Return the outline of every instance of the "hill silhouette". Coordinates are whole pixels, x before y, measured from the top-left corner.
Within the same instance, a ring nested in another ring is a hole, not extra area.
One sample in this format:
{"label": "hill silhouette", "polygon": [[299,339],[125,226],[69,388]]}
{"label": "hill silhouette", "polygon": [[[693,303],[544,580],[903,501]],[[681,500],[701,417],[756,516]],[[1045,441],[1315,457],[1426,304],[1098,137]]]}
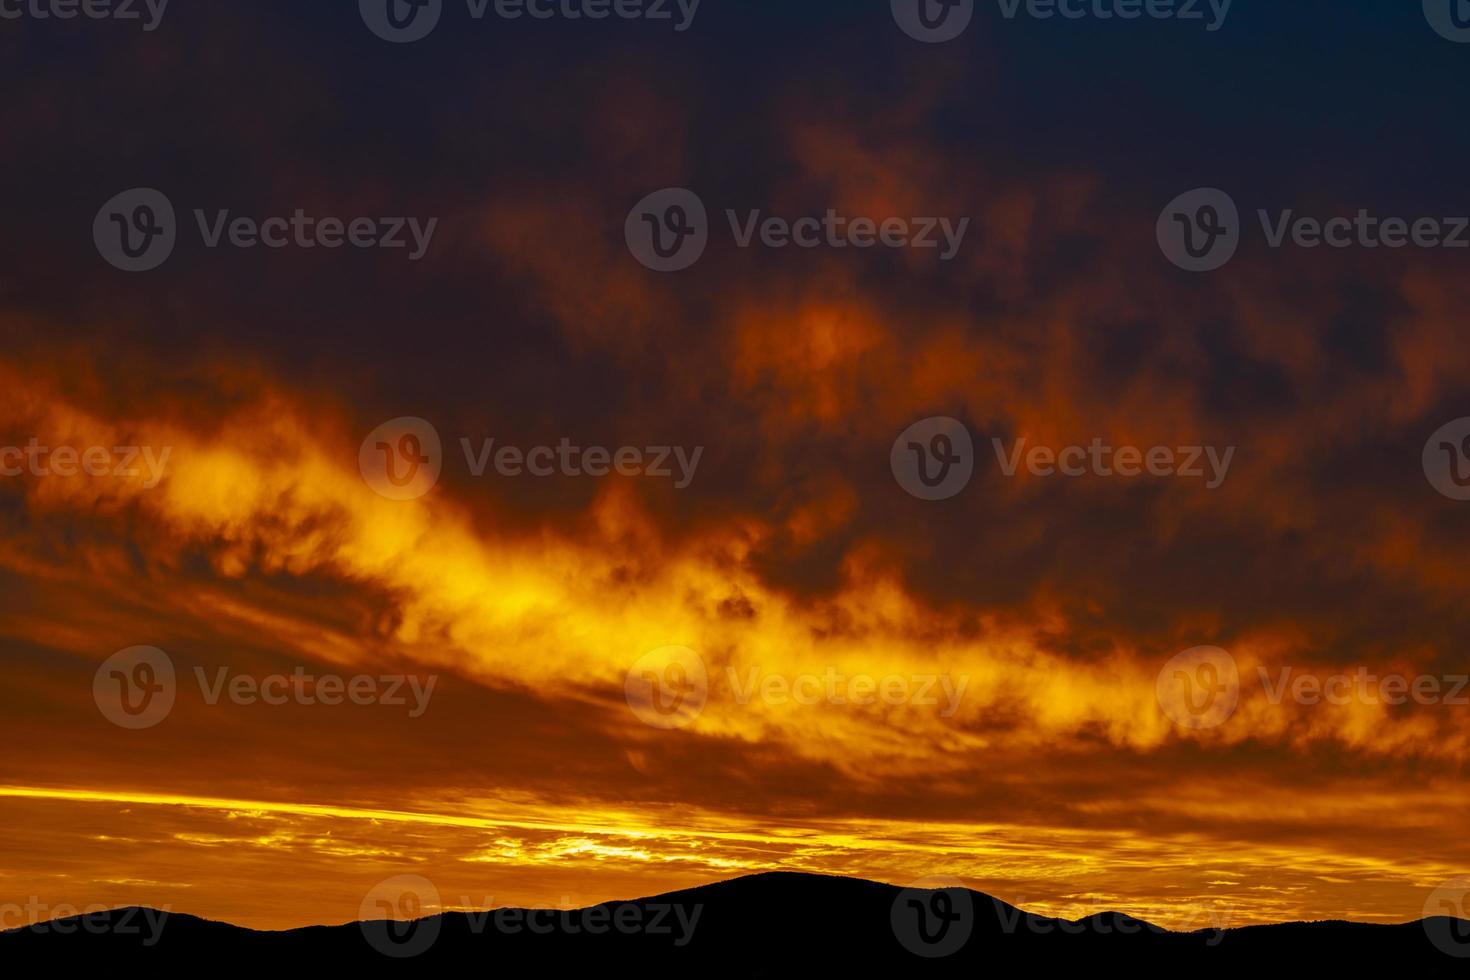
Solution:
{"label": "hill silhouette", "polygon": [[1173,932],[1121,913],[1104,913],[1073,921],[1034,915],[980,892],[960,888],[910,889],[858,879],[795,873],[765,873],[627,902],[613,902],[578,910],[501,909],[494,912],[446,913],[411,921],[373,921],[272,932],[255,931],[184,915],[123,908],[0,933],[0,959],[12,969],[22,965],[183,970],[218,965],[259,967],[302,963],[384,970],[470,965],[485,969],[558,968],[593,974],[672,969],[689,976],[788,977],[824,969],[930,976],[969,976],[979,970],[1144,968],[1151,975],[1185,972],[1193,976],[1232,976],[1267,963],[1283,969],[1382,969],[1419,977],[1466,977],[1470,965],[1470,922],[1445,917],[1397,925],[1319,922]]}

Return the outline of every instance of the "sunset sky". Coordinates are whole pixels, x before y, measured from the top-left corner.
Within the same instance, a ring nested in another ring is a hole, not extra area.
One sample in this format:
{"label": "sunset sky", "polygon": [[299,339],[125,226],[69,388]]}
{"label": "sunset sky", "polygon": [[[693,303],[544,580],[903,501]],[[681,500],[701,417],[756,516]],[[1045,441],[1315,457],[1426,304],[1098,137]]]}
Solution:
{"label": "sunset sky", "polygon": [[[0,447],[140,447],[135,475],[23,471],[0,479],[0,700],[8,746],[0,773],[0,908],[146,904],[267,929],[352,920],[376,883],[402,873],[428,877],[448,907],[584,905],[780,868],[905,883],[942,874],[1034,911],[1075,916],[1115,908],[1167,925],[1194,927],[1324,917],[1393,922],[1420,918],[1434,890],[1470,872],[1470,688],[1451,690],[1470,669],[1470,507],[1425,479],[1426,439],[1470,412],[1470,249],[1269,248],[1255,212],[1448,218],[1470,214],[1461,92],[1470,49],[1437,36],[1416,4],[1237,3],[1221,30],[1172,21],[1007,20],[991,2],[957,40],[923,45],[900,31],[886,2],[704,0],[693,22],[476,20],[451,1],[432,36],[404,45],[376,38],[351,4],[173,2],[155,31],[119,22],[0,20],[0,125],[12,145],[0,163]],[[960,250],[738,247],[724,212],[970,219]],[[428,249],[207,247],[194,213],[438,219]],[[996,455],[1026,445],[1234,448],[1225,478],[1009,475]],[[1190,274],[1162,255],[1155,229],[1166,203],[1194,187],[1224,188],[1241,208],[1245,240],[1224,269]],[[624,221],[645,196],[670,186],[694,190],[709,210],[709,248],[690,269],[659,274],[629,254]],[[93,220],[114,194],[158,188],[178,211],[178,246],[159,269],[124,273],[99,256]],[[889,454],[906,427],[933,416],[960,420],[973,439],[973,478],[948,500],[921,500],[895,478]],[[669,448],[670,476],[476,473],[463,448]],[[164,651],[177,674],[172,711],[149,728],[114,725],[93,694],[107,658],[140,645]],[[200,687],[223,676],[398,677],[408,704],[243,703]],[[1234,710],[1216,724],[1182,725],[1161,691],[1172,657],[1201,646],[1225,651],[1240,674]],[[363,472],[385,422],[422,418],[440,439],[439,476],[423,494],[395,500]],[[674,647],[692,651],[708,676],[699,710],[659,726],[629,692],[652,653],[660,669]],[[1272,691],[1289,675],[1435,677],[1446,697],[1391,705],[1362,691],[1322,704]],[[933,696],[779,698],[758,686],[832,677],[896,678]]]}

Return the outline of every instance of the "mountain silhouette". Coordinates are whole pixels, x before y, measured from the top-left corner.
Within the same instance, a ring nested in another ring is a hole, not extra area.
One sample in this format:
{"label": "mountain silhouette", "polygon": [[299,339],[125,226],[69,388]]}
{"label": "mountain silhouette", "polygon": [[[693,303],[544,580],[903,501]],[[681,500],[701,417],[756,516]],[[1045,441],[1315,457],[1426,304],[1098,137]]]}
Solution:
{"label": "mountain silhouette", "polygon": [[1439,917],[1396,926],[1336,921],[1174,931],[1113,911],[1072,920],[1033,915],[983,893],[961,888],[903,888],[859,879],[780,872],[753,875],[652,897],[573,910],[506,909],[263,932],[151,909],[128,908],[58,920],[0,933],[0,961],[13,969],[21,965],[185,970],[217,965],[270,967],[298,964],[413,970],[429,966],[473,966],[482,970],[572,968],[589,975],[672,969],[689,976],[788,977],[832,969],[928,976],[975,976],[982,971],[1064,969],[1086,974],[1101,968],[1144,968],[1148,975],[1237,976],[1249,968],[1387,970],[1418,977],[1470,976],[1470,921]]}

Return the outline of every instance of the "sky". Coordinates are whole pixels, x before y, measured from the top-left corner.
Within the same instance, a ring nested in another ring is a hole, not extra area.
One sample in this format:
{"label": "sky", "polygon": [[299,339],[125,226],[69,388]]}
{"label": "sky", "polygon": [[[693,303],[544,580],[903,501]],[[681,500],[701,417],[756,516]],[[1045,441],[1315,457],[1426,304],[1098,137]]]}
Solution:
{"label": "sky", "polygon": [[[0,166],[0,700],[10,747],[0,771],[0,927],[71,906],[143,904],[269,929],[352,920],[377,883],[411,873],[433,882],[443,908],[586,905],[780,868],[899,882],[948,875],[1026,909],[1072,917],[1113,908],[1176,927],[1324,917],[1406,922],[1469,870],[1468,491],[1454,478],[1470,456],[1467,252],[1450,246],[1313,246],[1296,219],[1432,220],[1449,241],[1467,226],[1466,133],[1454,104],[1470,55],[1416,4],[1235,2],[1221,20],[1048,18],[983,2],[954,39],[918,41],[886,2],[702,2],[690,17],[508,19],[448,0],[427,37],[390,43],[354,3],[168,4],[156,20],[39,17],[32,1],[0,0],[0,125],[15,146]],[[1195,188],[1230,201],[1236,250],[1210,271],[1182,269],[1168,229],[1205,226]],[[672,230],[672,202],[699,203],[704,250],[684,268],[662,272],[636,237],[647,215]],[[130,272],[116,235],[164,221],[171,241],[155,267]],[[848,224],[804,248],[761,225],[831,214]],[[907,230],[909,245],[852,244],[859,218]],[[366,245],[339,242],[357,218]]]}

